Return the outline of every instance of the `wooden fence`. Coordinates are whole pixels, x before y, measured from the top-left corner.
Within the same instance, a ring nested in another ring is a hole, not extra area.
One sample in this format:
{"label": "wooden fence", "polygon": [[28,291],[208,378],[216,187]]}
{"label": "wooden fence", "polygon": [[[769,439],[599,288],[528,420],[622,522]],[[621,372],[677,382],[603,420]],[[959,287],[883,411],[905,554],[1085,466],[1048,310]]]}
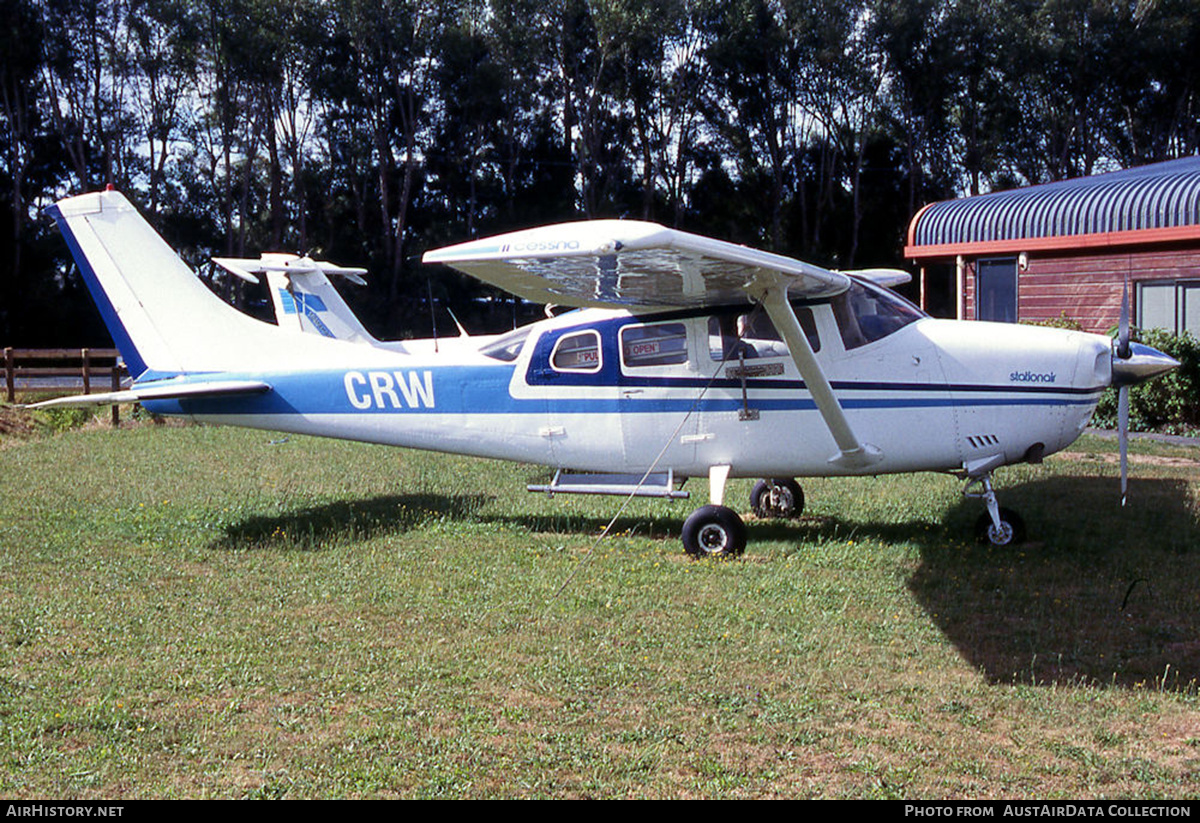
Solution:
{"label": "wooden fence", "polygon": [[[115,349],[30,349],[6,347],[4,351],[4,371],[7,402],[14,403],[18,389],[24,395],[78,393],[91,394],[94,387],[99,392],[120,390],[125,370],[119,359],[119,352]],[[112,405],[112,426],[119,426],[118,405]]]}

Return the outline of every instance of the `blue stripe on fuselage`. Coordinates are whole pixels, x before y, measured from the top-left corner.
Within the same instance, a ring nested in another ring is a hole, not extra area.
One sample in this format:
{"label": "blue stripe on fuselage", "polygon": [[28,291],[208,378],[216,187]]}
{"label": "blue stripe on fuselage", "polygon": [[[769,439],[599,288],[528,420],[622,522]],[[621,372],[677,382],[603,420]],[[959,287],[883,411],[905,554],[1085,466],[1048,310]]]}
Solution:
{"label": "blue stripe on fuselage", "polygon": [[[213,415],[360,414],[528,414],[641,413],[701,411],[735,411],[743,407],[740,396],[715,396],[711,389],[706,394],[689,378],[654,378],[654,387],[695,389],[696,397],[543,397],[515,398],[508,391],[514,368],[510,365],[490,366],[447,366],[385,370],[372,368],[311,372],[221,374],[223,380],[253,379],[268,382],[273,390],[265,394],[146,402],[146,407],[155,413]],[[843,381],[837,384],[841,403],[846,410],[989,406],[1070,406],[1095,404],[1100,390],[1083,391],[1067,388],[1030,390],[1026,387],[972,385],[968,387],[926,384]],[[796,389],[790,396],[750,397],[750,406],[764,411],[809,410],[816,408],[810,397],[798,395],[803,385],[796,380],[787,387]],[[739,381],[720,381],[723,389],[740,387]],[[888,396],[854,397],[859,390]]]}

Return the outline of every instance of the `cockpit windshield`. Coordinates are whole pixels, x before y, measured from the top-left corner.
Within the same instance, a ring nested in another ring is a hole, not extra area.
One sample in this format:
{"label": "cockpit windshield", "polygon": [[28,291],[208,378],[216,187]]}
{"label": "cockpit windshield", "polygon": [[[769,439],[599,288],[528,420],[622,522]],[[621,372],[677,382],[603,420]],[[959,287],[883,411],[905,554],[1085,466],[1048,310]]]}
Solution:
{"label": "cockpit windshield", "polygon": [[531,330],[529,327],[516,329],[503,335],[480,348],[480,353],[489,357],[506,362],[511,362],[517,359]]}
{"label": "cockpit windshield", "polygon": [[845,349],[850,350],[870,343],[892,334],[908,324],[927,316],[922,310],[894,292],[859,280],[852,280],[850,288],[830,301]]}

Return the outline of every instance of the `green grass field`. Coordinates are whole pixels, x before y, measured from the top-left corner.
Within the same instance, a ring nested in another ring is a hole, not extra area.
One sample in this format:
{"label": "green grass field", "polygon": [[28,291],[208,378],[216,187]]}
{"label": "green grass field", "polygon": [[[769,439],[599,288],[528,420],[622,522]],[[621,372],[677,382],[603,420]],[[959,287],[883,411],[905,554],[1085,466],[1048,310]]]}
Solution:
{"label": "green grass field", "polygon": [[[941,475],[805,481],[809,508],[800,522],[749,520],[750,548],[740,562],[690,561],[677,542],[682,520],[706,495],[706,483],[693,483],[693,501],[632,503],[611,539],[594,543],[620,500],[530,496],[524,484],[549,475],[544,469],[252,431],[145,425],[115,432],[98,428],[0,440],[0,790],[7,797],[458,797],[1197,798],[1200,788],[1200,449],[1138,444],[1129,507],[1120,510],[1112,443],[1090,439],[1041,466],[1006,468],[997,477],[1003,504],[1023,513],[1030,542],[1006,551],[976,546],[969,535],[982,503],[961,498],[959,480]],[[750,481],[738,481],[728,498],[745,511]]]}

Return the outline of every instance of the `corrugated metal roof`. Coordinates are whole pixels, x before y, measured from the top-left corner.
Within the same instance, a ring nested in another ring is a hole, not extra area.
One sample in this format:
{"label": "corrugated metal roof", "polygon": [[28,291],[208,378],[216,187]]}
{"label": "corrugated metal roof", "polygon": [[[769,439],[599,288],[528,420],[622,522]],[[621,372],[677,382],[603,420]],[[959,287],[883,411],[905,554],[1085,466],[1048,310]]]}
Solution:
{"label": "corrugated metal roof", "polygon": [[[1063,238],[1056,246],[1068,246],[1072,237],[1115,235],[1137,243],[1127,233],[1200,227],[1200,156],[1081,178],[927,205],[911,222],[906,256],[917,257],[935,248],[945,251],[970,252],[970,246],[1011,245],[1017,241],[1045,241],[1050,238]],[[1082,245],[1094,245],[1099,238],[1093,237]]]}

